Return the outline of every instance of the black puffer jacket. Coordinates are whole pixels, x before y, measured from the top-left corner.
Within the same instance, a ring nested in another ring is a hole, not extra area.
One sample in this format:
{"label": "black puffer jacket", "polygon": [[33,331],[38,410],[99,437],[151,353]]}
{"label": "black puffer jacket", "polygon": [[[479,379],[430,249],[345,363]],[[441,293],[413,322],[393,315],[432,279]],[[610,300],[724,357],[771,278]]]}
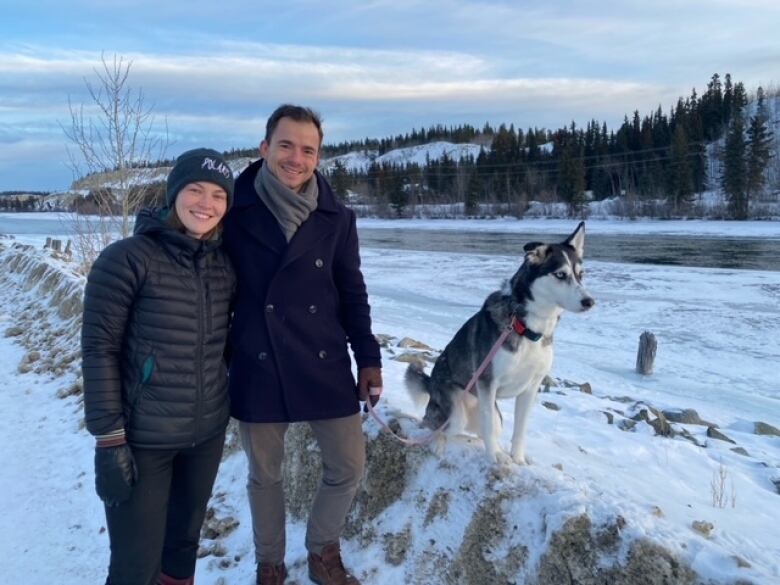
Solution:
{"label": "black puffer jacket", "polygon": [[181,448],[197,444],[223,431],[229,416],[226,368],[223,357],[227,336],[230,304],[235,288],[235,277],[229,261],[216,241],[200,241],[175,231],[159,218],[160,210],[143,210],[136,220],[135,235],[108,246],[95,262],[89,274],[85,290],[82,342],[85,416],[88,430],[96,436],[124,428],[130,445],[146,448]]}

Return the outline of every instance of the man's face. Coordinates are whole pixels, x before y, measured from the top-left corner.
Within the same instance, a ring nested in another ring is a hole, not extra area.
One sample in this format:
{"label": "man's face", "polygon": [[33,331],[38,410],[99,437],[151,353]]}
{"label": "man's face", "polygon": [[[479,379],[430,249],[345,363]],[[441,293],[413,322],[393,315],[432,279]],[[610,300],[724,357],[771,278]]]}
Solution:
{"label": "man's face", "polygon": [[308,180],[312,177],[319,162],[319,154],[320,138],[316,126],[310,122],[298,122],[289,118],[281,118],[272,134],[270,142],[263,140],[260,146],[260,153],[269,169],[279,181],[294,191],[300,192]]}

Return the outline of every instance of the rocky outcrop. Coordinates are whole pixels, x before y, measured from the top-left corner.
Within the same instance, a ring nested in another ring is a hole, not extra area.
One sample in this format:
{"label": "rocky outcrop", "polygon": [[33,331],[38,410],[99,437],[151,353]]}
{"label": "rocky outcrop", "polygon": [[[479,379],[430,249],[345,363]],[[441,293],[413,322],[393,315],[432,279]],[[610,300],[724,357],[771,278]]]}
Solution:
{"label": "rocky outcrop", "polygon": [[[380,546],[387,564],[404,567],[405,583],[412,585],[492,585],[496,583],[546,585],[694,585],[701,582],[688,564],[665,545],[645,539],[631,539],[626,520],[617,514],[606,525],[598,525],[576,504],[567,509],[567,501],[576,499],[569,487],[553,484],[542,473],[511,467],[492,467],[474,455],[472,445],[447,446],[454,458],[441,459],[426,448],[406,447],[386,433],[367,433],[368,470],[347,522],[345,537],[359,541],[361,548]],[[284,476],[291,516],[305,522],[321,474],[317,445],[307,425],[292,425],[287,434],[287,460]],[[414,429],[412,422],[400,416],[390,422],[392,427],[406,433]],[[528,550],[546,550],[540,559],[530,559]],[[457,515],[449,531],[441,531],[441,525]],[[556,526],[549,518],[561,516],[565,519]],[[484,484],[475,484],[482,477]]]}
{"label": "rocky outcrop", "polygon": [[[27,245],[0,243],[0,291],[7,307],[15,307],[14,314],[6,316],[11,320],[3,334],[16,339],[27,351],[19,366],[19,373],[34,372],[40,374],[60,377],[67,372],[77,372],[80,365],[80,347],[79,338],[81,326],[84,277],[79,274],[79,267],[76,263],[53,257],[51,252],[44,252]],[[68,389],[61,394],[68,396],[73,394],[73,385],[69,382]]]}

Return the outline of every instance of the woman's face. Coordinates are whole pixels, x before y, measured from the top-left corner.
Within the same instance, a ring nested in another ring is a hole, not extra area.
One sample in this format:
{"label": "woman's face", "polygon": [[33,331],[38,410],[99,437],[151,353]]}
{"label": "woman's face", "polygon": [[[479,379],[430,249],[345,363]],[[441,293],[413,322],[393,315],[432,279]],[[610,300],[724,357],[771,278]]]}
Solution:
{"label": "woman's face", "polygon": [[223,188],[213,183],[202,181],[187,184],[178,194],[175,203],[175,210],[188,235],[196,239],[200,239],[215,228],[226,213],[227,205],[227,194]]}

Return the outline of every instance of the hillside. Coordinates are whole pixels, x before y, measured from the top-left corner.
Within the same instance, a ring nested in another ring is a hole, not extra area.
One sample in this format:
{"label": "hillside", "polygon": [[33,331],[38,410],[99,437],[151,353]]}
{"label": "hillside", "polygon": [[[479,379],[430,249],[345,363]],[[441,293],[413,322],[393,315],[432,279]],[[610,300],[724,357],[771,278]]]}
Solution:
{"label": "hillside", "polygon": [[[503,126],[479,137],[479,144],[441,140],[386,150],[363,148],[321,160],[320,168],[340,195],[362,215],[386,217],[572,217],[731,218],[737,211],[722,189],[728,119],[719,117],[702,131],[701,126],[714,106],[705,106],[710,90],[700,99],[681,100],[668,116],[659,109],[642,119],[637,112],[616,131],[609,132],[592,120],[585,129],[573,126],[553,132],[537,129],[526,132]],[[746,219],[777,219],[780,215],[780,94],[765,99],[768,158],[762,173],[763,185],[751,191]],[[11,196],[0,198],[6,209],[65,209],[73,206],[75,197],[88,197],[91,190],[118,189],[121,178],[114,172],[85,177],[74,182],[68,192],[39,196]],[[126,186],[161,185],[171,167],[164,167],[132,169],[126,179]],[[237,175],[254,159],[243,155],[229,160]],[[755,98],[738,114],[748,122],[758,112]],[[677,144],[669,143],[674,133]]]}

